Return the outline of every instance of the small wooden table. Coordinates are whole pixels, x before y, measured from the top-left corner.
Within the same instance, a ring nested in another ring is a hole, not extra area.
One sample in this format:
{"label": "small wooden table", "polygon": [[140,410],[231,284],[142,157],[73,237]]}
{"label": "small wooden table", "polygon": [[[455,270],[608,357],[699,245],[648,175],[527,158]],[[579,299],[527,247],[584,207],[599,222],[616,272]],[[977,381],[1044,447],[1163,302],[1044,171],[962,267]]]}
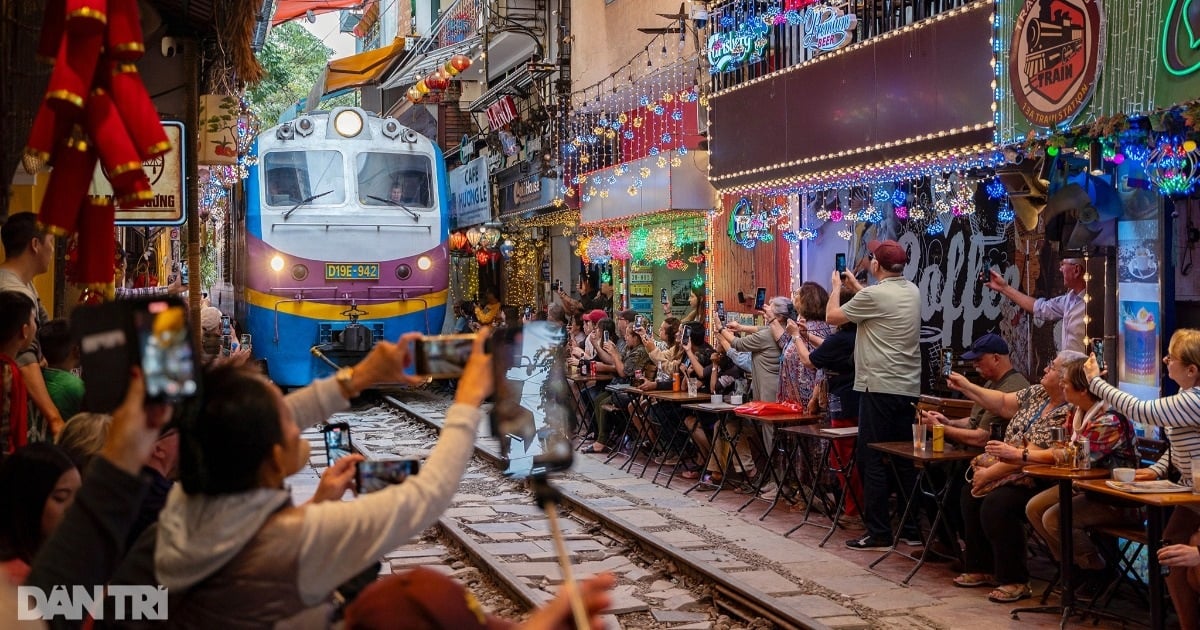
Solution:
{"label": "small wooden table", "polygon": [[[951,483],[951,475],[946,475],[940,487],[934,487],[934,482],[927,474],[927,470],[934,466],[961,461],[968,461],[982,453],[981,449],[967,448],[946,442],[944,452],[933,452],[930,441],[923,450],[915,450],[911,440],[906,441],[870,443],[869,447],[891,456],[910,460],[918,472],[893,537],[893,545],[868,566],[872,569],[893,553],[914,561],[915,565],[901,583],[906,585],[923,565],[931,552],[931,545],[944,511],[944,506]],[[929,530],[923,542],[923,551],[920,557],[899,551],[897,544],[909,514],[916,508],[918,495],[928,497],[934,501],[936,508]],[[900,475],[893,460],[892,469],[899,483]],[[928,489],[922,486],[928,480]]]}
{"label": "small wooden table", "polygon": [[[769,449],[761,432],[754,432],[754,439],[757,439],[765,456],[765,472],[760,474],[752,496],[737,510],[740,512],[762,496],[762,490],[769,478],[776,483],[777,490],[767,509],[759,518],[760,521],[765,519],[778,503],[786,477],[780,478],[772,464],[773,453],[788,454],[785,436],[778,435]],[[789,413],[765,415],[744,414],[735,412],[737,418],[772,427],[784,427],[805,424],[815,424],[821,422],[822,416],[804,413]],[[791,466],[793,462],[785,461],[784,465]]]}
{"label": "small wooden table", "polygon": [[[860,501],[853,497],[849,479],[853,471],[855,459],[853,449],[846,461],[830,460],[837,453],[833,446],[837,440],[857,440],[858,430],[856,426],[850,431],[840,431],[819,425],[803,425],[782,428],[781,432],[795,437],[792,452],[799,451],[812,475],[812,482],[809,495],[805,497],[806,505],[801,522],[786,532],[784,536],[788,536],[808,524],[829,530],[818,546],[823,547],[837,529],[839,518],[843,514],[848,496],[861,511]],[[815,462],[811,461],[801,443],[805,439],[812,439],[821,441],[820,451]],[[814,505],[818,500],[822,503],[821,511],[830,521],[829,526],[811,522],[810,518]],[[834,474],[835,478],[843,481],[842,487],[835,481],[832,488],[822,480],[826,471]],[[832,509],[828,506],[826,496],[831,494],[837,496]],[[801,493],[805,488],[801,482]]]}
{"label": "small wooden table", "polygon": [[[660,463],[651,482],[656,483],[675,442],[676,434],[680,432],[684,433],[684,440],[678,461],[673,465],[666,484],[668,488],[683,461],[683,456],[688,444],[693,442],[690,430],[687,430],[682,418],[676,417],[678,421],[673,434],[669,435],[664,426],[660,428],[658,441],[664,454],[664,463]],[[712,397],[707,393],[692,395],[685,391],[656,391],[646,392],[646,396],[652,400],[661,403],[672,403],[677,410],[680,405],[699,403],[709,401]]]}
{"label": "small wooden table", "polygon": [[1107,495],[1125,500],[1147,505],[1148,565],[1150,587],[1151,629],[1158,630],[1165,628],[1164,592],[1161,571],[1157,556],[1165,525],[1165,514],[1168,509],[1178,506],[1200,504],[1200,494],[1191,492],[1153,493],[1128,493],[1108,486],[1105,480],[1096,479],[1076,482],[1074,487],[1090,492]]}
{"label": "small wooden table", "polygon": [[[1074,610],[1073,557],[1073,484],[1078,481],[1104,479],[1110,477],[1110,471],[1102,468],[1081,469],[1056,467],[1048,464],[1036,464],[1023,467],[1025,473],[1035,478],[1052,480],[1057,483],[1059,491],[1060,529],[1060,573],[1063,587],[1060,605],[1016,608],[1011,611],[1012,618],[1016,620],[1021,612],[1061,614],[1060,628],[1064,626]],[[1098,611],[1092,611],[1088,614],[1106,616]]]}

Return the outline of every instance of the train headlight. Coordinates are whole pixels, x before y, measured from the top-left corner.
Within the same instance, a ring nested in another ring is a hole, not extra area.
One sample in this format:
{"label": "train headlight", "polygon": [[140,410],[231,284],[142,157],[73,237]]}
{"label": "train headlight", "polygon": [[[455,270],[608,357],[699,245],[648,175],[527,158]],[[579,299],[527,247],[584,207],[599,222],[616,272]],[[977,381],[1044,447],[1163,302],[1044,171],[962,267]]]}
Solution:
{"label": "train headlight", "polygon": [[410,266],[406,264],[399,264],[396,269],[396,277],[400,280],[406,280],[410,277],[412,272]]}
{"label": "train headlight", "polygon": [[283,258],[278,255],[274,255],[270,261],[270,266],[274,272],[278,272],[282,270],[284,266],[285,262]]}
{"label": "train headlight", "polygon": [[428,271],[432,267],[433,263],[432,259],[428,256],[420,256],[417,261],[417,266],[420,270],[424,271]]}
{"label": "train headlight", "polygon": [[291,272],[292,278],[298,281],[302,281],[306,279],[309,273],[308,268],[302,264],[297,264],[292,267]]}
{"label": "train headlight", "polygon": [[343,137],[355,137],[363,130],[363,119],[355,110],[346,109],[338,113],[334,120],[334,126],[336,131]]}

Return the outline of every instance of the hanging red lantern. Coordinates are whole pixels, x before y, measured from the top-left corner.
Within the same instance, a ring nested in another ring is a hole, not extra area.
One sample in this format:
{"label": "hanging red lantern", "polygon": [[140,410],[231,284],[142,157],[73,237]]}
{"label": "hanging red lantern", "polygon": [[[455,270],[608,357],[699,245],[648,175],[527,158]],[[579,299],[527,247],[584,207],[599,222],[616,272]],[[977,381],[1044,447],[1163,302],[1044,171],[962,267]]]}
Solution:
{"label": "hanging red lantern", "polygon": [[486,265],[489,261],[490,257],[487,251],[480,250],[476,254],[476,258],[477,262],[481,265]]}
{"label": "hanging red lantern", "polygon": [[452,251],[456,252],[464,250],[468,243],[465,234],[460,231],[452,232],[449,238],[449,246]]}
{"label": "hanging red lantern", "polygon": [[425,80],[425,84],[432,90],[445,90],[449,85],[449,78],[440,68],[429,75]]}
{"label": "hanging red lantern", "polygon": [[471,65],[471,58],[461,54],[452,56],[448,62],[448,65],[453,68],[459,73],[468,69]]}

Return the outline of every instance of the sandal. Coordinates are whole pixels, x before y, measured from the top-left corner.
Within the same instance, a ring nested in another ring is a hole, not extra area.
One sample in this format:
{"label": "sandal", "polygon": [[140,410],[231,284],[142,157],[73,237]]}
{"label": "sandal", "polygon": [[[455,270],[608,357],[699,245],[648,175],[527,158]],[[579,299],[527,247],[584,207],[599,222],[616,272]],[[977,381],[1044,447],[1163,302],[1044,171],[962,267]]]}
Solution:
{"label": "sandal", "polygon": [[1010,584],[997,587],[989,593],[988,598],[991,601],[997,603],[1013,603],[1030,597],[1032,594],[1031,588],[1026,584]]}
{"label": "sandal", "polygon": [[600,454],[608,453],[611,449],[606,445],[598,441],[596,441],[591,445],[590,452]]}
{"label": "sandal", "polygon": [[978,573],[963,573],[952,579],[956,586],[964,588],[972,588],[986,586],[997,586],[994,576],[990,574]]}
{"label": "sandal", "polygon": [[685,470],[679,474],[683,479],[693,480],[700,478],[700,472],[697,470]]}

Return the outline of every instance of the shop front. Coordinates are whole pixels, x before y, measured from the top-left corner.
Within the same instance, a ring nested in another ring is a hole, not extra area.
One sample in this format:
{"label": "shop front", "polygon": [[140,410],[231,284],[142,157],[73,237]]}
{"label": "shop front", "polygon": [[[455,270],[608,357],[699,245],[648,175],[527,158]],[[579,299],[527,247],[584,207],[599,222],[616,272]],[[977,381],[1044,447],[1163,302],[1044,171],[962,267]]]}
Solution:
{"label": "shop front", "polygon": [[[553,278],[569,274],[571,267],[570,259],[561,255],[568,253],[568,237],[563,237],[563,228],[578,225],[579,212],[554,203],[558,184],[556,180],[542,176],[539,164],[524,162],[498,172],[495,177],[502,234],[501,252],[504,257],[506,285],[502,301],[507,304],[541,310],[547,305]],[[558,258],[554,256],[555,251],[562,252]]]}
{"label": "shop front", "polygon": [[[449,173],[449,227],[448,248],[451,254],[449,286],[449,300],[452,305],[465,300],[477,301],[483,297],[483,292],[494,290],[500,295],[499,280],[502,268],[500,231],[486,225],[493,220],[492,193],[486,158],[477,158]],[[448,309],[447,327],[452,323],[452,309]]]}
{"label": "shop front", "polygon": [[657,165],[658,157],[649,157],[592,172],[588,177],[607,182],[620,194],[590,196],[582,202],[580,231],[574,236],[575,252],[586,266],[596,266],[600,271],[602,282],[612,282],[614,289],[614,310],[633,309],[657,325],[666,317],[707,319],[705,305],[691,296],[704,297],[707,284],[706,245],[707,237],[706,220],[713,193],[706,179],[707,152],[691,152],[687,161],[673,159],[674,155],[662,156],[666,161],[662,168]]}
{"label": "shop front", "polygon": [[[1065,2],[1055,16],[1042,15],[1036,2],[1008,0],[998,3],[999,108],[997,114],[998,132],[1009,162],[1004,169],[1022,174],[1029,187],[1010,177],[1008,193],[1014,199],[1025,197],[1030,220],[1039,226],[1028,234],[1042,243],[1040,270],[1061,256],[1083,257],[1087,267],[1087,343],[1101,342],[1113,379],[1125,391],[1146,400],[1175,390],[1161,362],[1173,331],[1200,313],[1200,288],[1190,264],[1199,240],[1200,208],[1196,202],[1196,184],[1200,176],[1200,153],[1196,152],[1200,126],[1200,63],[1188,25],[1187,2],[1146,3],[1129,0]],[[1067,58],[1054,57],[1027,34],[1054,26],[1065,27],[1079,44],[1079,52]],[[1035,265],[1021,271],[1033,281],[1033,292],[1049,283]]]}
{"label": "shop front", "polygon": [[944,347],[962,351],[977,336],[998,326],[1002,311],[994,295],[989,297],[976,279],[987,262],[1013,259],[1007,236],[1013,214],[984,190],[999,154],[994,143],[995,78],[992,2],[972,2],[885,34],[821,54],[777,72],[746,80],[715,92],[710,99],[712,162],[710,178],[721,197],[712,223],[713,299],[724,301],[727,311],[752,312],[756,289],[765,288],[768,295],[791,295],[806,280],[828,288],[838,255],[844,257],[851,273],[866,268],[866,244],[873,239],[896,239],[910,252],[905,275],[922,289],[923,389],[934,392],[941,385],[935,374]]}

